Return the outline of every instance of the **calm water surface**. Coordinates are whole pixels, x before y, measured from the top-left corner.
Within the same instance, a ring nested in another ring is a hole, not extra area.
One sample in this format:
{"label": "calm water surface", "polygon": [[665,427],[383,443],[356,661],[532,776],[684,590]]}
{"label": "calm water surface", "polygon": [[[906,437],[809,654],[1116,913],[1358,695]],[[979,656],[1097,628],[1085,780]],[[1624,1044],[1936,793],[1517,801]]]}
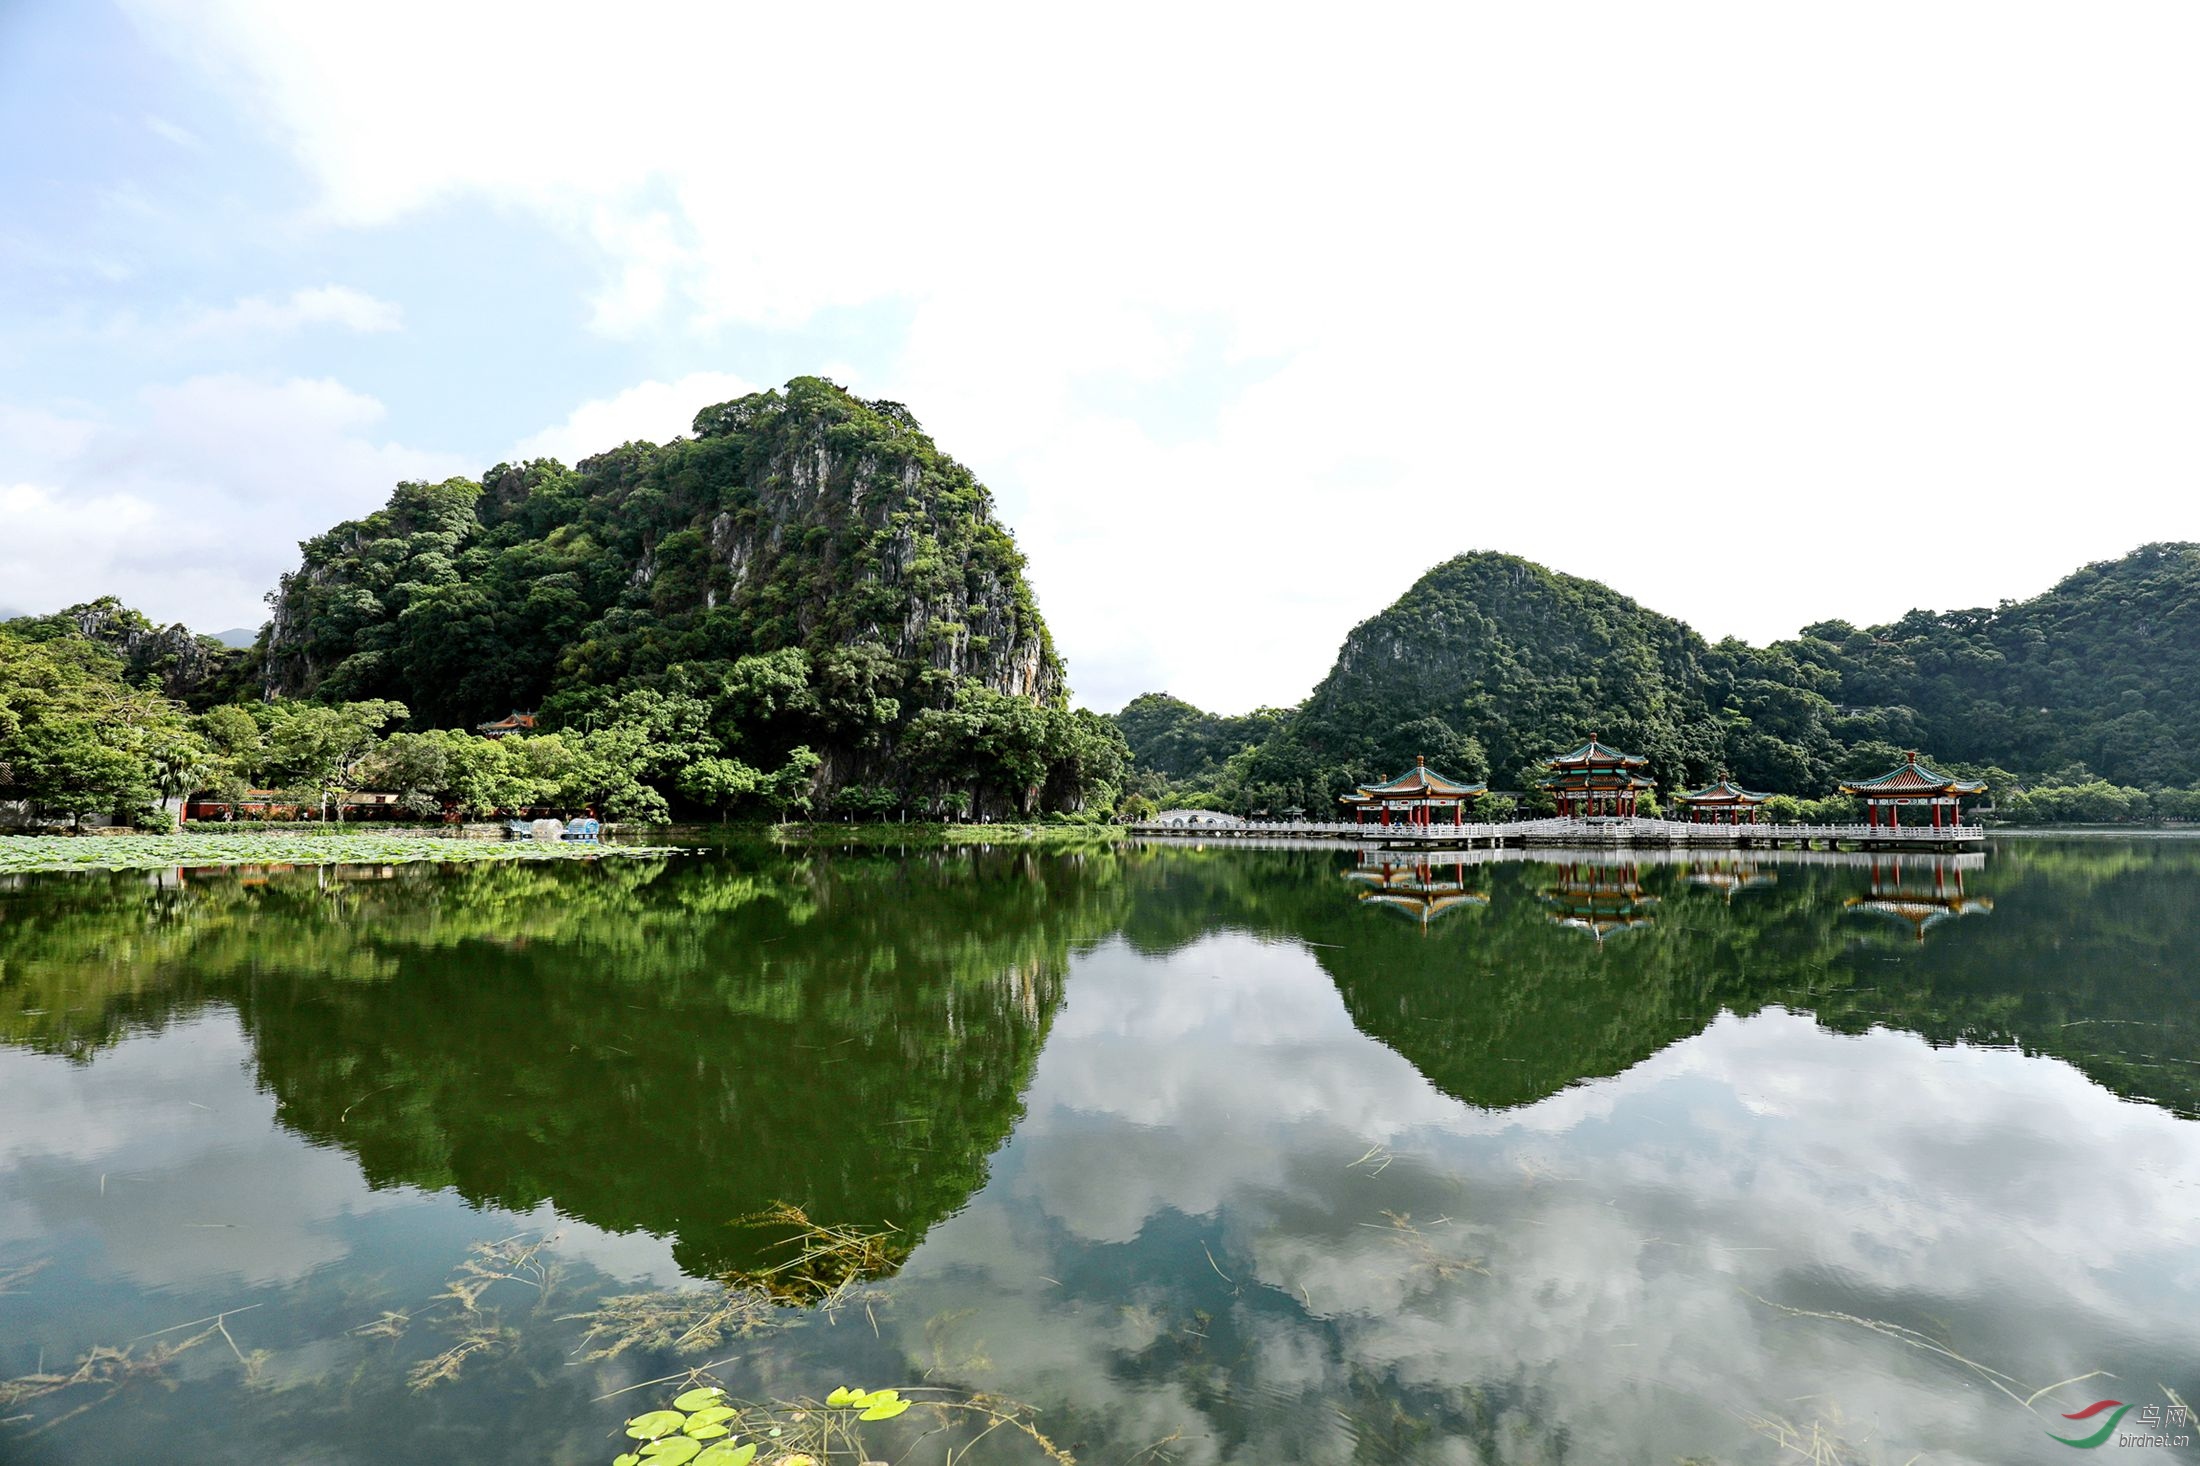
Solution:
{"label": "calm water surface", "polygon": [[[1032,1405],[1048,1438],[1081,1462],[1380,1462],[2060,1461],[2065,1412],[2106,1397],[2164,1413],[2200,1396],[2200,841],[2015,841],[1963,861],[1506,861],[1414,867],[1342,850],[1144,849],[1102,854],[717,855],[625,864],[37,877],[0,886],[0,1461],[609,1462],[622,1420],[670,1391],[621,1389],[703,1364],[740,1396],[797,1399],[848,1381],[991,1392]],[[825,1225],[897,1229],[830,1307],[797,1286],[722,1334],[622,1338],[611,1319],[685,1318],[721,1295],[713,1279],[773,1267],[788,1235],[754,1216],[778,1201]],[[879,1459],[939,1460],[918,1410],[870,1436]],[[999,1431],[972,1461],[1040,1460],[1031,1439]]]}

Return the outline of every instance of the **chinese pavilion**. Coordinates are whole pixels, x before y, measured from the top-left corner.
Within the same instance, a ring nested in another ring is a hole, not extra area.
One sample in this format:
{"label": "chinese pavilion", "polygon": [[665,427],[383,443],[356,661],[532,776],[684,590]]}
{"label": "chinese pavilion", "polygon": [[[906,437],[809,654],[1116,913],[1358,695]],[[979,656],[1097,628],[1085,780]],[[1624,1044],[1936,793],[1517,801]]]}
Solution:
{"label": "chinese pavilion", "polygon": [[1639,793],[1654,788],[1654,781],[1638,772],[1648,764],[1647,758],[1615,751],[1593,738],[1571,752],[1549,759],[1550,774],[1540,782],[1556,796],[1559,815],[1573,817],[1633,817]]}
{"label": "chinese pavilion", "polygon": [[1930,806],[1932,827],[1960,823],[1960,798],[1985,793],[1985,783],[1959,780],[1923,764],[1917,751],[1908,751],[1903,765],[1875,778],[1839,785],[1841,792],[1856,796],[1866,801],[1868,825],[1900,827],[1899,811],[1904,806]]}
{"label": "chinese pavilion", "polygon": [[1488,790],[1486,784],[1455,781],[1426,768],[1425,759],[1417,755],[1414,768],[1385,783],[1358,786],[1354,794],[1340,797],[1340,803],[1354,809],[1356,821],[1364,824],[1369,810],[1378,811],[1382,826],[1392,825],[1392,811],[1397,809],[1402,823],[1419,827],[1430,826],[1434,809],[1448,808],[1453,826],[1462,824],[1465,805]]}
{"label": "chinese pavilion", "polygon": [[1877,856],[1871,860],[1868,895],[1851,895],[1844,903],[1848,908],[1898,920],[1912,926],[1916,942],[1923,943],[1927,929],[1949,919],[1992,912],[1992,898],[1966,895],[1961,863],[1933,858],[1906,868],[1900,857],[1883,860]]}
{"label": "chinese pavilion", "polygon": [[536,713],[514,710],[503,719],[477,724],[476,731],[482,736],[495,739],[517,732],[531,732],[536,728],[537,718]]}
{"label": "chinese pavilion", "polygon": [[1724,778],[1706,788],[1675,794],[1675,800],[1686,812],[1686,818],[1693,823],[1736,824],[1756,821],[1767,795],[1744,789]]}
{"label": "chinese pavilion", "polygon": [[1448,867],[1423,859],[1409,861],[1376,860],[1363,853],[1356,869],[1344,873],[1345,880],[1364,886],[1357,899],[1415,918],[1424,929],[1434,920],[1462,906],[1487,906],[1489,897],[1468,883],[1465,861],[1453,861]]}

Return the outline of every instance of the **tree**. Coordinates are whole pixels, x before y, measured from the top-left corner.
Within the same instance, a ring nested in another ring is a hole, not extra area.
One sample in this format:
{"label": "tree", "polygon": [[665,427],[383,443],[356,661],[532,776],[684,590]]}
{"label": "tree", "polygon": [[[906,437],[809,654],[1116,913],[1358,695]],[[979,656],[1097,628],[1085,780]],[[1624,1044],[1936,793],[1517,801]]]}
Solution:
{"label": "tree", "polygon": [[763,776],[754,768],[736,759],[714,756],[705,756],[690,761],[679,772],[679,788],[683,794],[699,803],[717,810],[723,823],[735,802],[755,792],[763,781]]}
{"label": "tree", "polygon": [[332,706],[297,702],[276,705],[274,722],[268,734],[267,761],[274,773],[287,785],[315,795],[326,820],[331,797],[353,786],[358,765],[374,747],[379,733],[391,723],[408,717],[404,704],[378,699]]}
{"label": "tree", "polygon": [[109,650],[73,634],[38,642],[0,631],[0,787],[31,801],[40,810],[67,814],[78,828],[86,813],[118,813],[153,804],[162,788],[186,779],[204,757],[178,705],[147,688],[132,688],[122,681],[123,662]]}
{"label": "tree", "polygon": [[415,815],[433,816],[443,811],[443,798],[454,785],[451,737],[440,731],[421,733],[395,733],[384,739],[361,764],[357,776],[361,787],[398,796],[401,806]]}
{"label": "tree", "polygon": [[760,791],[766,803],[778,809],[782,823],[794,811],[807,813],[811,807],[816,773],[822,757],[807,747],[798,747],[791,752],[786,763],[764,780]]}

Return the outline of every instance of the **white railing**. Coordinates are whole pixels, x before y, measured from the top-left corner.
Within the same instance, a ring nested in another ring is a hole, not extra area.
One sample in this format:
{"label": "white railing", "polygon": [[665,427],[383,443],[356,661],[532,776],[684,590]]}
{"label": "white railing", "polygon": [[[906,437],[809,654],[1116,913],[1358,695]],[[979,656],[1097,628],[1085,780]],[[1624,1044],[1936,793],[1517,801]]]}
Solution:
{"label": "white railing", "polygon": [[1135,822],[1125,827],[1135,833],[1200,836],[1293,837],[1391,840],[1472,841],[1558,837],[1596,843],[1623,841],[1720,844],[1738,841],[1796,843],[1865,842],[1926,845],[1984,838],[1981,826],[1873,825],[1858,823],[1803,825],[1699,823],[1642,817],[1591,819],[1554,817],[1499,823],[1376,824],[1347,821],[1248,821],[1228,823]]}

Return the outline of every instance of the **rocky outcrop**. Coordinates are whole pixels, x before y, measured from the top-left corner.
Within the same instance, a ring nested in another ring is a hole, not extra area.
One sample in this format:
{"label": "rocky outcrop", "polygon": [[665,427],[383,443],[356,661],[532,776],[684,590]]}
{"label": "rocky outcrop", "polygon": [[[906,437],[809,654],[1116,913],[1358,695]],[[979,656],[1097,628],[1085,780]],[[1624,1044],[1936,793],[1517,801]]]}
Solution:
{"label": "rocky outcrop", "polygon": [[103,597],[95,601],[74,606],[61,613],[83,637],[111,649],[124,660],[129,679],[134,682],[151,676],[158,679],[166,696],[191,702],[232,672],[241,652],[211,637],[194,634],[179,622],[162,628],[113,597]]}

